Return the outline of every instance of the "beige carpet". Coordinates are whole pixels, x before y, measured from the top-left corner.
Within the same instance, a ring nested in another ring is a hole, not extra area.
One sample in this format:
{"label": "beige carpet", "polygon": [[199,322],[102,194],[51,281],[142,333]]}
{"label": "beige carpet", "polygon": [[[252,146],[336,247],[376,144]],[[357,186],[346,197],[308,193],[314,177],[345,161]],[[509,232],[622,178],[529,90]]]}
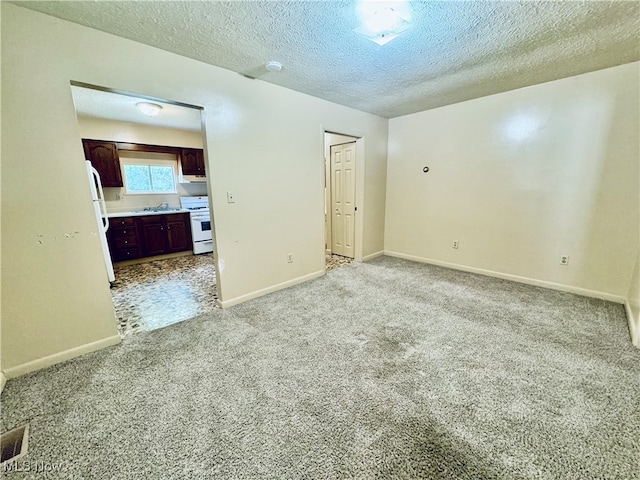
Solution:
{"label": "beige carpet", "polygon": [[[193,320],[131,337],[123,344],[8,382],[2,395],[2,431],[31,422],[28,462],[60,462],[65,469],[45,478],[188,479],[640,479],[640,351],[631,346],[622,305],[386,257],[331,271],[326,276],[231,308],[214,310]],[[8,473],[5,478],[43,478],[34,473]]]}

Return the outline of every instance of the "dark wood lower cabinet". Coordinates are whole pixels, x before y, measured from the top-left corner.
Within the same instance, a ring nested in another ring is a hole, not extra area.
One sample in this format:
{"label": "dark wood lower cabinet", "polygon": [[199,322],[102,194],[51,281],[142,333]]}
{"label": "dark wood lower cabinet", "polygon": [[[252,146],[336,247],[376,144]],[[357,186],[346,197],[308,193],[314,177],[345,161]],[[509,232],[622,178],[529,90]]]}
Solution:
{"label": "dark wood lower cabinet", "polygon": [[162,215],[149,215],[133,217],[110,218],[110,228],[108,232],[108,239],[112,260],[116,262],[192,250],[192,239],[189,213],[178,213]]}
{"label": "dark wood lower cabinet", "polygon": [[168,253],[180,252],[192,249],[192,239],[190,219],[189,214],[175,214],[173,215],[168,215],[166,219],[167,237],[167,249]]}
{"label": "dark wood lower cabinet", "polygon": [[108,242],[112,261],[116,262],[136,259],[142,256],[141,248],[137,224],[134,217],[109,218],[109,229],[107,233]]}
{"label": "dark wood lower cabinet", "polygon": [[145,257],[160,255],[167,253],[167,236],[164,215],[154,215],[152,216],[148,216],[138,217],[137,219],[140,225],[140,230],[142,237],[142,242]]}

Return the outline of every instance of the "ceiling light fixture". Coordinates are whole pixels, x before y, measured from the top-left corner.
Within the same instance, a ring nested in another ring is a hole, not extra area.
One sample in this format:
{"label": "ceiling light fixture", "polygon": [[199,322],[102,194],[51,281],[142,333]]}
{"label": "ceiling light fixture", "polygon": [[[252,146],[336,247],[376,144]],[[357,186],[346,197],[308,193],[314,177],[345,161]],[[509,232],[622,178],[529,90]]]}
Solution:
{"label": "ceiling light fixture", "polygon": [[135,104],[141,112],[150,117],[155,116],[162,110],[162,106],[154,103],[146,102],[140,102]]}
{"label": "ceiling light fixture", "polygon": [[282,69],[282,65],[280,62],[274,61],[270,61],[266,63],[266,69],[270,72],[280,72]]}
{"label": "ceiling light fixture", "polygon": [[364,20],[364,22],[357,28],[354,31],[364,36],[370,40],[380,45],[384,45],[408,29],[412,24],[391,7],[385,7],[374,12]]}

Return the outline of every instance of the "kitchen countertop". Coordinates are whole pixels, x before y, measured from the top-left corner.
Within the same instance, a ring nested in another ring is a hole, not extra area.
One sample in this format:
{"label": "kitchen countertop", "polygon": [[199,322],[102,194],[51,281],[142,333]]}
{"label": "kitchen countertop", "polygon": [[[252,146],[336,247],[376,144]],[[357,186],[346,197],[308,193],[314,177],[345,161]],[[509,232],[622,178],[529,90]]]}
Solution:
{"label": "kitchen countertop", "polygon": [[186,209],[176,208],[170,208],[166,210],[140,210],[108,213],[107,216],[108,218],[131,217],[136,216],[159,215],[166,214],[189,213],[190,211]]}

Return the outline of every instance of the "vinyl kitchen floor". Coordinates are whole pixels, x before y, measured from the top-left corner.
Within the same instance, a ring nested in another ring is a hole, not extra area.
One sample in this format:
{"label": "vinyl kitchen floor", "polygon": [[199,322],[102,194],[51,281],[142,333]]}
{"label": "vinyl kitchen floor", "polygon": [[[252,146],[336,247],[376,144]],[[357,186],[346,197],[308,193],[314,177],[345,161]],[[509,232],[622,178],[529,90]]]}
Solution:
{"label": "vinyl kitchen floor", "polygon": [[212,254],[202,254],[155,261],[141,264],[124,266],[114,266],[116,280],[111,290],[114,305],[119,324],[119,330],[122,337],[141,331],[155,330],[211,311],[216,308],[216,273]]}
{"label": "vinyl kitchen floor", "polygon": [[352,258],[346,257],[339,255],[334,254],[325,256],[326,260],[326,271],[328,272],[344,266],[349,265],[354,262]]}

